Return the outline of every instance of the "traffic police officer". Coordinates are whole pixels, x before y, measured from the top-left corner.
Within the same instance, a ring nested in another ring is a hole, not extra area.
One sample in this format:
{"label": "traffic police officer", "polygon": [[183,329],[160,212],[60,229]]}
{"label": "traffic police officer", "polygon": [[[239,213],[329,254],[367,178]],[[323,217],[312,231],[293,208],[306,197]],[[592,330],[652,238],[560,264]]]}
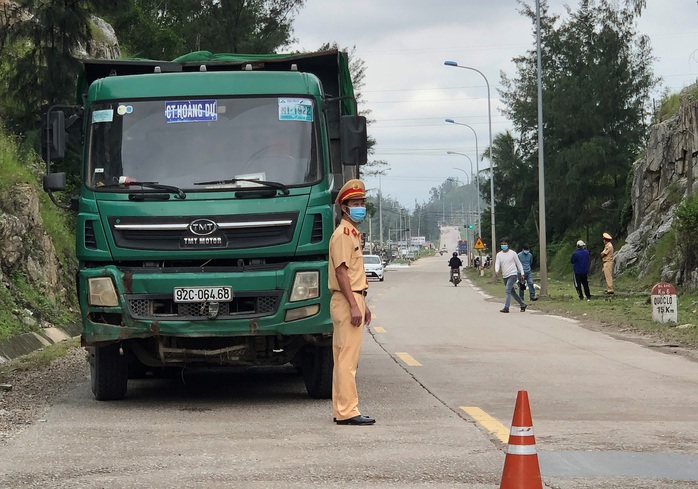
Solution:
{"label": "traffic police officer", "polygon": [[602,252],[600,253],[602,258],[602,269],[605,279],[607,287],[606,294],[610,295],[614,294],[613,281],[613,265],[614,249],[612,243],[612,236],[607,233],[603,233],[604,248]]}
{"label": "traffic police officer", "polygon": [[334,328],[333,337],[333,353],[334,361],[332,394],[333,410],[335,422],[340,425],[370,425],[375,423],[375,419],[360,414],[358,407],[358,396],[355,379],[362,342],[363,327],[371,322],[371,313],[365,301],[368,285],[364,269],[361,241],[361,234],[355,226],[364,219],[366,214],[365,186],[363,182],[357,179],[351,179],[340,190],[335,203],[341,206],[342,220],[331,236],[329,248],[329,288],[332,292],[330,310]]}

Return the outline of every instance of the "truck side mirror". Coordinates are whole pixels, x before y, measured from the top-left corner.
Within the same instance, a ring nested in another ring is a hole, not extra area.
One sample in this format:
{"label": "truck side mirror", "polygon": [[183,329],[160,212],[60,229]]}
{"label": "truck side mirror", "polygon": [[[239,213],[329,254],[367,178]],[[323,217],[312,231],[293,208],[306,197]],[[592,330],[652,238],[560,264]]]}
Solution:
{"label": "truck side mirror", "polygon": [[65,117],[63,111],[53,111],[49,110],[48,115],[43,118],[41,130],[42,159],[48,162],[63,159],[65,155]]}
{"label": "truck side mirror", "polygon": [[341,156],[343,165],[363,165],[367,163],[368,146],[367,141],[367,135],[366,118],[362,116],[345,115],[341,117],[340,126],[341,148]]}
{"label": "truck side mirror", "polygon": [[60,191],[65,190],[66,184],[66,175],[63,171],[59,173],[50,173],[43,176],[43,187],[44,191],[48,192],[55,191]]}

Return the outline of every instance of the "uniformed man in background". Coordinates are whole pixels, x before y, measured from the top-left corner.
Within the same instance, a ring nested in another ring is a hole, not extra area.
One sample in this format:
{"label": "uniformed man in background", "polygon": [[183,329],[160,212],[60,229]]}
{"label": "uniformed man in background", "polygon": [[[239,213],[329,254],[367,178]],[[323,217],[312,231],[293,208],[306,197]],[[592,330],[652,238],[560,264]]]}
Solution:
{"label": "uniformed man in background", "polygon": [[600,254],[602,259],[602,268],[606,283],[607,289],[605,293],[609,295],[614,294],[613,279],[613,265],[614,249],[612,243],[612,236],[607,233],[603,233],[604,249]]}
{"label": "uniformed man in background", "polygon": [[340,190],[335,203],[341,206],[342,220],[331,236],[329,248],[329,288],[332,292],[330,310],[334,328],[333,337],[333,351],[334,363],[332,393],[334,420],[339,425],[371,425],[375,423],[375,419],[360,414],[358,406],[358,396],[355,377],[361,348],[364,325],[368,325],[371,320],[371,313],[366,303],[368,284],[364,269],[361,235],[355,226],[366,217],[366,199],[364,182],[352,178]]}

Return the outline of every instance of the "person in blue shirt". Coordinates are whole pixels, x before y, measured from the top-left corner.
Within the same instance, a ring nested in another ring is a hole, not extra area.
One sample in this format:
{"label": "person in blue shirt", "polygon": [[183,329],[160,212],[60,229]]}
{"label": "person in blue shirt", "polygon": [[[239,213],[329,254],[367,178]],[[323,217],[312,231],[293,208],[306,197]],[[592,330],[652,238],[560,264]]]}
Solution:
{"label": "person in blue shirt", "polygon": [[[532,274],[533,256],[530,251],[530,248],[528,244],[523,244],[522,251],[518,253],[518,257],[521,264],[523,268],[524,274],[524,280],[527,285],[529,290],[530,300],[535,301],[539,299],[535,296],[535,292]],[[523,289],[521,294],[523,297]]]}
{"label": "person in blue shirt", "polygon": [[574,285],[580,300],[584,299],[582,292],[582,287],[588,302],[590,299],[590,294],[588,282],[588,277],[590,262],[590,252],[585,248],[585,244],[581,239],[577,243],[577,249],[573,254],[571,258],[571,263],[573,264],[574,280]]}

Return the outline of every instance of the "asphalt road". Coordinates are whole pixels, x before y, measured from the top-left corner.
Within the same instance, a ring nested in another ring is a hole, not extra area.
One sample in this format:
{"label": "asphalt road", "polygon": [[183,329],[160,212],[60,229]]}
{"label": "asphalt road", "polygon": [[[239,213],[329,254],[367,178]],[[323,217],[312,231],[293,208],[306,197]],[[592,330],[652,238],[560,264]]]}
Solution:
{"label": "asphalt road", "polygon": [[302,488],[312,487],[399,488],[437,487],[497,488],[503,469],[507,435],[518,390],[528,391],[543,479],[547,487],[559,489],[604,488],[698,488],[698,363],[589,331],[572,321],[535,312],[535,303],[524,313],[500,314],[501,301],[488,298],[465,281],[457,288],[448,283],[447,256],[419,260],[409,267],[389,269],[384,282],[371,281],[369,297],[375,320],[366,332],[358,376],[362,413],[377,417],[377,424],[369,427],[337,426],[332,422],[330,401],[308,399],[301,378],[290,368],[187,374],[181,379],[150,379],[130,382],[127,400],[116,402],[93,401],[86,373],[37,421],[0,447],[0,488],[38,487],[63,488],[205,487]]}

